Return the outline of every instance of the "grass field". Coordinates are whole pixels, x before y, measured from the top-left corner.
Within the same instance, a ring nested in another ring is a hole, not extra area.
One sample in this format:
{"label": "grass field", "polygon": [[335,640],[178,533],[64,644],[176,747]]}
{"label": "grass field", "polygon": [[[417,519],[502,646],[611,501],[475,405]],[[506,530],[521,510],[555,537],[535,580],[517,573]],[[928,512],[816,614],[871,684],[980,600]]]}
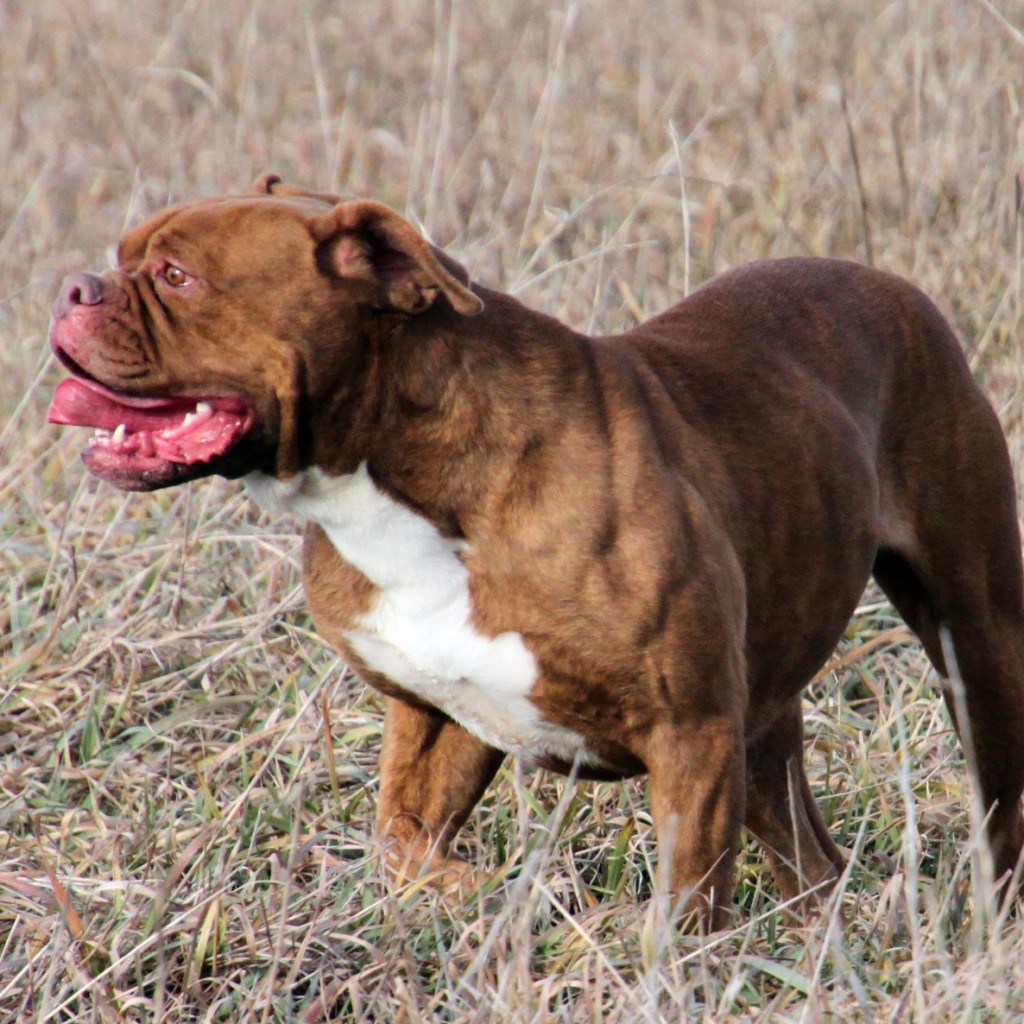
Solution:
{"label": "grass field", "polygon": [[240,189],[265,168],[299,184],[378,198],[411,215],[483,280],[584,328],[613,331],[665,307],[717,271],[757,257],[808,253],[866,260],[914,279],[950,317],[1006,430],[1019,482],[1024,481],[1024,361],[1023,348],[1024,3],[1020,1],[650,0],[638,5],[562,0],[348,0],[344,2],[8,0],[0,2],[0,950],[0,1022],[576,1021],[1024,1021],[1024,935],[978,895],[969,786],[929,665],[890,607],[869,590],[834,662],[807,694],[809,776],[833,831],[854,856],[831,909],[807,929],[785,928],[759,856],[751,848],[740,865],[737,927],[702,943],[672,934],[649,901],[654,844],[641,785],[580,785],[507,766],[466,829],[461,844],[491,877],[480,895],[456,905],[427,890],[388,891],[371,843],[381,704],[315,635],[299,588],[297,524],[263,518],[235,484],[212,480],[153,495],[124,496],[83,473],[77,433],[45,425],[48,402],[61,373],[46,349],[48,310],[63,272],[103,268],[120,233],[167,202]]}

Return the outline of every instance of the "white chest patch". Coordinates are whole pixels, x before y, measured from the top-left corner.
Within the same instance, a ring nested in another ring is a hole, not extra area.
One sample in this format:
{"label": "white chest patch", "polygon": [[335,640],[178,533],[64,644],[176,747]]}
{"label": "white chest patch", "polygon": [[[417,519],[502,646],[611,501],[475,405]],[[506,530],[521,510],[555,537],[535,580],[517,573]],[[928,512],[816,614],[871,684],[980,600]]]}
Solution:
{"label": "white chest patch", "polygon": [[518,632],[507,632],[491,638],[479,632],[473,624],[468,570],[458,555],[468,544],[446,538],[426,519],[387,496],[375,486],[364,464],[350,476],[330,477],[313,468],[285,483],[259,473],[245,477],[246,486],[259,504],[270,511],[289,512],[321,526],[341,556],[380,589],[373,606],[345,636],[364,663],[408,691],[436,707],[490,745],[530,759],[551,755],[570,763],[576,758],[595,767],[602,762],[587,749],[583,737],[570,729],[544,721],[529,697],[537,676],[537,663]]}

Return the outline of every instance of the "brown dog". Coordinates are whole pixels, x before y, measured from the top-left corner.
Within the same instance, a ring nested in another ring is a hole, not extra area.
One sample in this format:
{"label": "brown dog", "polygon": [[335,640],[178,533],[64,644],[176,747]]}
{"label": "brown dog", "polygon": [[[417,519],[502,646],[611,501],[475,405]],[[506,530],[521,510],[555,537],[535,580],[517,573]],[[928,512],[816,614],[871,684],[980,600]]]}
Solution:
{"label": "brown dog", "polygon": [[763,842],[784,898],[835,877],[843,862],[812,800],[802,766],[801,690],[828,657],[872,573],[945,675],[943,633],[949,633],[965,688],[971,738],[997,873],[1013,870],[1024,838],[1024,600],[1012,475],[998,421],[972,379],[954,336],[932,304],[906,281],[852,264],[805,258],[749,265],[719,277],[670,310],[621,336],[592,339],[467,279],[464,272],[385,206],[292,189],[265,175],[250,194],[168,208],[123,238],[117,271],[69,276],[54,307],[51,347],[73,375],[56,390],[51,421],[101,428],[83,455],[91,471],[125,489],[151,490],[214,473],[242,478],[259,503],[305,519],[304,582],[319,629],[387,699],[378,830],[395,866],[435,869],[505,755],[599,779],[648,773],[652,813],[664,848],[666,885],[710,926],[721,925],[730,902],[734,857],[743,823]]}

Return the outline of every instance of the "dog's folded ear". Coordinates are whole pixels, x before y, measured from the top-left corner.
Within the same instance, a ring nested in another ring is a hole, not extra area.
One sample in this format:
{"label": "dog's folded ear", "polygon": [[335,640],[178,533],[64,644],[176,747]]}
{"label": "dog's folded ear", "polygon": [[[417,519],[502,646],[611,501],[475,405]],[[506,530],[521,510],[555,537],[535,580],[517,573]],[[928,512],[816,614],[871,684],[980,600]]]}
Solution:
{"label": "dog's folded ear", "polygon": [[343,197],[333,193],[314,191],[285,183],[278,175],[272,172],[264,172],[256,178],[249,190],[251,194],[284,197],[312,198],[331,205],[337,204],[343,201]]}
{"label": "dog's folded ear", "polygon": [[331,212],[310,221],[310,230],[315,240],[323,246],[330,266],[339,277],[369,281],[379,285],[383,306],[404,313],[420,313],[434,303],[439,293],[443,294],[456,312],[468,316],[480,313],[484,308],[482,302],[456,274],[462,269],[455,264],[445,266],[433,248],[411,224],[385,205],[373,201],[357,200],[338,204]]}
{"label": "dog's folded ear", "polygon": [[249,191],[254,194],[261,195],[266,195],[273,194],[275,190],[275,186],[279,186],[283,184],[280,176],[272,172],[263,172],[254,181],[251,186]]}

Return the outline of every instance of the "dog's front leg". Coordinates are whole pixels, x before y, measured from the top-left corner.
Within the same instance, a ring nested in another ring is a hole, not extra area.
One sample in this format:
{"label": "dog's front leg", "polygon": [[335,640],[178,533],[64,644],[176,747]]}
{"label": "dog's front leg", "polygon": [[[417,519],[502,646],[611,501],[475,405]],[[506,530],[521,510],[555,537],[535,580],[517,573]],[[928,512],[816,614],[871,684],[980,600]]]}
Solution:
{"label": "dog's front leg", "polygon": [[650,806],[659,841],[659,890],[669,893],[681,912],[680,923],[685,929],[716,930],[726,926],[732,901],[734,868],[744,811],[745,774],[742,724],[730,713],[657,726],[650,739],[649,770]]}
{"label": "dog's front leg", "polygon": [[470,869],[464,860],[447,857],[450,844],[496,772],[505,754],[481,741],[442,713],[389,698],[386,703],[377,825],[377,834],[388,872],[400,882],[435,872],[441,887],[458,890]]}

